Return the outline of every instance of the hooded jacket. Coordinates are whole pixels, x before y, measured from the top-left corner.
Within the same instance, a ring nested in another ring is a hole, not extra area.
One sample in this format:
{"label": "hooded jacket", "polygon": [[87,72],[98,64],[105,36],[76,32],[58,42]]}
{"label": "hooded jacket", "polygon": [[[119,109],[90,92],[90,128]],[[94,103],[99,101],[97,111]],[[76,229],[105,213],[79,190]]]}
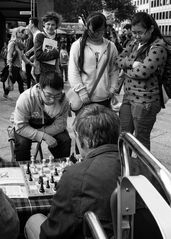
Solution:
{"label": "hooded jacket", "polygon": [[[14,124],[16,133],[17,133],[27,138],[41,142],[43,135],[47,133],[47,134],[52,136],[62,132],[66,129],[67,125],[67,118],[68,114],[69,104],[65,96],[64,97],[61,103],[61,110],[55,115],[53,115],[53,121],[50,125],[46,125],[45,118],[45,114],[44,112],[45,108],[40,96],[39,90],[40,90],[39,84],[37,84],[31,88],[28,89],[21,94],[20,95],[16,103],[15,111],[14,112]],[[40,122],[40,128],[35,128],[31,126],[31,121],[35,121]],[[53,105],[53,106],[55,110],[55,105]]]}

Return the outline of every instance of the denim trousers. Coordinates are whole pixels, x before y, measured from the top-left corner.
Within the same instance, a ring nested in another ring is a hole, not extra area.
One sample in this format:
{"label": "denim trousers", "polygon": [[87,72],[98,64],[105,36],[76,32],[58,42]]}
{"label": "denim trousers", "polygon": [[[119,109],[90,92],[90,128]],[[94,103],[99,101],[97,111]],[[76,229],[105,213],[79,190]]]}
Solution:
{"label": "denim trousers", "polygon": [[148,149],[150,150],[150,135],[153,127],[156,120],[157,113],[159,113],[161,109],[161,105],[159,101],[152,102],[148,103],[139,103],[131,102],[125,99],[124,99],[121,106],[119,114],[120,118],[121,127],[121,131],[124,131],[129,132],[133,134],[134,132],[135,137]]}
{"label": "denim trousers", "polygon": [[[56,159],[65,157],[69,157],[70,155],[71,143],[71,139],[69,135],[67,130],[65,130],[65,131],[54,136],[53,136],[57,141],[57,146],[52,148],[53,147],[48,147],[49,150],[54,157]],[[15,150],[14,150],[16,157],[16,161],[29,161],[31,156],[31,150],[32,140],[29,139],[20,135],[15,132]]]}

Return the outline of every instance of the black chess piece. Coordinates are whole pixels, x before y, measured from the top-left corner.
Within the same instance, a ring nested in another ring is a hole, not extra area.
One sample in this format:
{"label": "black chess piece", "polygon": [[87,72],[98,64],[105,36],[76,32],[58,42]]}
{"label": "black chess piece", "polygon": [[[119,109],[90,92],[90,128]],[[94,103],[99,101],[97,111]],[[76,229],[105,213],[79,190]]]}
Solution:
{"label": "black chess piece", "polygon": [[56,167],[55,170],[54,175],[57,176],[59,175]]}
{"label": "black chess piece", "polygon": [[53,183],[54,183],[54,178],[52,174],[51,177],[50,182]]}
{"label": "black chess piece", "polygon": [[77,161],[76,156],[75,158],[74,153],[72,153],[69,159],[69,160],[75,164]]}
{"label": "black chess piece", "polygon": [[30,164],[31,163],[27,162],[27,167],[26,174],[30,174],[31,173],[30,170]]}
{"label": "black chess piece", "polygon": [[57,181],[54,182],[54,186],[53,190],[56,191],[57,191]]}
{"label": "black chess piece", "polygon": [[43,182],[42,180],[39,191],[40,193],[44,193],[45,191],[43,183]]}
{"label": "black chess piece", "polygon": [[29,177],[29,181],[33,181],[31,172],[30,171]]}
{"label": "black chess piece", "polygon": [[50,188],[49,180],[47,180],[46,184],[46,188]]}
{"label": "black chess piece", "polygon": [[39,177],[38,183],[41,184],[43,182],[43,178],[44,177],[40,176]]}

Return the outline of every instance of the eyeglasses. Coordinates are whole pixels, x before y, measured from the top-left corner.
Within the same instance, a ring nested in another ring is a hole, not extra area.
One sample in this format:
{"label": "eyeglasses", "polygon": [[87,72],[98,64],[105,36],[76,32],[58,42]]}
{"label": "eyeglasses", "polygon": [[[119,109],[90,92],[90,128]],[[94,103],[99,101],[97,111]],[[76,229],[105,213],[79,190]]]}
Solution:
{"label": "eyeglasses", "polygon": [[137,31],[139,32],[132,31],[132,34],[135,35],[142,36],[146,34],[147,33],[147,29],[145,32]]}
{"label": "eyeglasses", "polygon": [[50,94],[46,92],[42,89],[43,94],[46,99],[48,100],[52,99],[55,100],[56,99],[60,99],[63,93],[62,92],[55,95]]}

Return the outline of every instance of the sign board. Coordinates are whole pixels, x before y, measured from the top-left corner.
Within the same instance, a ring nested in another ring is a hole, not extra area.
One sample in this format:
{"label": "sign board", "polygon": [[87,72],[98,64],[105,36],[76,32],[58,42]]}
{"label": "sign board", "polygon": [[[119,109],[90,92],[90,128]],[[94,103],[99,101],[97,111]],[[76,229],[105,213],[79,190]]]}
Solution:
{"label": "sign board", "polygon": [[20,15],[31,15],[31,11],[20,11]]}

